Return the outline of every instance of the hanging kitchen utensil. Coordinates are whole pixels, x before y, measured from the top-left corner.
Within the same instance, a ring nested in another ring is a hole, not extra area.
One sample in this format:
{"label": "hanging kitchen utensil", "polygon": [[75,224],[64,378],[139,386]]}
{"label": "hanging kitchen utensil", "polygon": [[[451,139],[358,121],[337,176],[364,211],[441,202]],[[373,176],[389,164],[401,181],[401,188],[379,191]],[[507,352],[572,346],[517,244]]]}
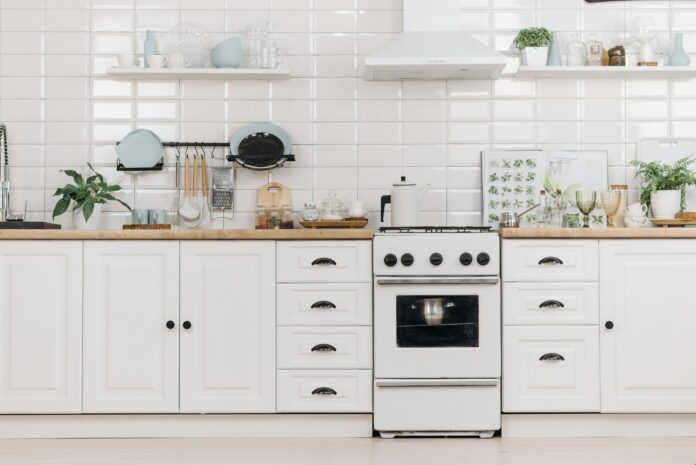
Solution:
{"label": "hanging kitchen utensil", "polygon": [[164,158],[165,152],[161,139],[153,132],[146,129],[137,129],[126,135],[116,146],[116,151],[118,158],[117,169],[120,171],[132,171],[161,170],[164,164]]}
{"label": "hanging kitchen utensil", "polygon": [[292,151],[292,142],[288,133],[277,125],[269,123],[253,123],[239,129],[232,137],[230,141],[230,148],[231,154],[226,158],[230,161],[234,161],[247,168],[255,170],[269,170],[280,166],[289,161],[296,161]]}

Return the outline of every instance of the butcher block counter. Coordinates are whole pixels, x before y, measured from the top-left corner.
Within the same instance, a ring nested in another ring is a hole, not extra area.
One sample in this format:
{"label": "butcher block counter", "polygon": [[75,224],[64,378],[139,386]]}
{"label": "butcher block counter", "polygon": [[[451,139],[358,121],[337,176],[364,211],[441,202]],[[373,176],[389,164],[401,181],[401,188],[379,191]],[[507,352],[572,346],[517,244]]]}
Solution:
{"label": "butcher block counter", "polygon": [[368,229],[307,229],[263,230],[104,230],[82,230],[67,229],[63,230],[0,230],[0,240],[372,240],[375,231]]}
{"label": "butcher block counter", "polygon": [[696,228],[502,228],[499,234],[501,238],[506,239],[692,239],[696,239]]}

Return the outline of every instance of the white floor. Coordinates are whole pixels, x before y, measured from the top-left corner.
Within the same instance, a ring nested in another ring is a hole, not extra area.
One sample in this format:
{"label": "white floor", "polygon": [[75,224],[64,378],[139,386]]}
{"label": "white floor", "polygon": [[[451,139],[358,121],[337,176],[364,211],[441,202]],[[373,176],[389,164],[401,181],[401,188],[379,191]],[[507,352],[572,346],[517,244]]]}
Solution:
{"label": "white floor", "polygon": [[68,440],[0,440],[0,464],[5,465],[217,465],[277,465],[281,464],[302,465],[426,465],[430,464],[489,465],[696,465],[696,438],[570,439],[497,439],[489,440],[463,439],[408,439],[388,440],[366,439],[262,439]]}

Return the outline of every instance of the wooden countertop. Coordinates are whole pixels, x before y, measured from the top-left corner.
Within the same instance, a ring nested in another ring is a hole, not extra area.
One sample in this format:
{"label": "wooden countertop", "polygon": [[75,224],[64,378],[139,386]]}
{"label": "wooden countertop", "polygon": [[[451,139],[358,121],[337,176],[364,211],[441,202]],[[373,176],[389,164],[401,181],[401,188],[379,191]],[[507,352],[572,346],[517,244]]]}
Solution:
{"label": "wooden countertop", "polygon": [[505,228],[500,230],[500,237],[506,239],[692,239],[696,239],[696,228],[571,228]]}
{"label": "wooden countertop", "polygon": [[368,229],[304,229],[282,230],[145,230],[141,231],[123,230],[76,230],[67,229],[63,230],[0,230],[0,240],[372,240],[375,231]]}

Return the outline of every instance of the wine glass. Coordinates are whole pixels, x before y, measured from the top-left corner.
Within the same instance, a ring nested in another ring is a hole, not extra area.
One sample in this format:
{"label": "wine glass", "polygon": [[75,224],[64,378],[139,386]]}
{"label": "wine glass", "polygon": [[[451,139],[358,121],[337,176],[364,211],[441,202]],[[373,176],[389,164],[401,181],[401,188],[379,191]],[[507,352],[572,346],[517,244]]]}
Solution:
{"label": "wine glass", "polygon": [[589,228],[590,222],[590,215],[594,210],[597,206],[597,196],[596,191],[576,191],[576,205],[579,210],[583,215],[583,228]]}
{"label": "wine glass", "polygon": [[601,193],[601,200],[602,206],[607,216],[607,227],[614,227],[614,219],[620,205],[622,198],[622,194],[620,190],[613,190],[609,191],[605,191]]}

